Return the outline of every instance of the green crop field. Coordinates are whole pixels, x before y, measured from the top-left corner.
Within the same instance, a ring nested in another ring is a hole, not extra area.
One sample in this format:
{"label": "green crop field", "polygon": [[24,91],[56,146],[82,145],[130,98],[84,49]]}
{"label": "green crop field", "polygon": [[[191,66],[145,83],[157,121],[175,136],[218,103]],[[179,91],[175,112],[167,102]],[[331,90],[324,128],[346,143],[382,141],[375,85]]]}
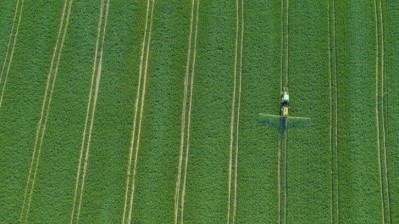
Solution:
{"label": "green crop field", "polygon": [[[168,1],[76,0],[12,0],[0,2],[0,223],[264,223],[399,223],[399,71],[399,3],[393,0],[341,1],[336,0],[316,1],[172,0]],[[286,88],[290,95],[289,117],[279,118],[282,92]],[[275,115],[276,121],[288,119],[288,126],[262,122],[259,113]],[[301,117],[311,118],[311,125],[294,125]]]}

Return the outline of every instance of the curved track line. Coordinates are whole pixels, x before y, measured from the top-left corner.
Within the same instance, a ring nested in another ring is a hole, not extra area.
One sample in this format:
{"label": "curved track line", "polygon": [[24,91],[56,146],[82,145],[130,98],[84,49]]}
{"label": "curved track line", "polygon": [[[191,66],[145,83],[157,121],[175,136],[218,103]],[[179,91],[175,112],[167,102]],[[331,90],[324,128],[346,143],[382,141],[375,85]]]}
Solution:
{"label": "curved track line", "polygon": [[228,187],[228,197],[227,218],[227,223],[230,223],[230,216],[231,210],[230,212],[231,202],[231,186],[232,180],[233,158],[233,154],[234,134],[235,112],[235,107],[237,83],[237,71],[238,57],[239,27],[239,13],[238,0],[236,0],[236,32],[235,51],[234,64],[233,87],[231,111],[230,130],[230,134],[229,155],[229,166]]}
{"label": "curved track line", "polygon": [[235,157],[235,163],[234,194],[233,215],[233,223],[235,223],[237,211],[237,200],[238,178],[238,163],[239,141],[239,132],[240,114],[241,104],[242,82],[242,74],[243,54],[243,50],[244,28],[244,0],[242,0],[241,3],[241,33],[240,48],[239,79],[238,103],[237,112],[236,134],[236,138]]}
{"label": "curved track line", "polygon": [[12,49],[11,43],[13,42],[13,38],[15,26],[15,22],[17,17],[18,17],[19,9],[19,4],[20,0],[17,0],[15,8],[14,16],[13,17],[13,21],[11,29],[9,36],[9,40],[7,46],[7,48],[3,64],[0,75],[0,84],[1,84],[5,68],[7,67],[7,59],[9,55],[10,49],[11,47]]}
{"label": "curved track line", "polygon": [[105,34],[107,25],[109,9],[109,0],[104,0],[106,1],[106,5],[105,18],[102,36],[102,41],[100,51],[100,55],[99,64],[97,70],[97,78],[96,82],[94,99],[93,104],[93,108],[91,118],[89,133],[89,138],[88,138],[86,155],[84,163],[83,173],[82,180],[82,186],[80,190],[80,197],[79,204],[77,212],[77,222],[79,222],[80,213],[84,188],[85,182],[85,178],[87,171],[88,162],[91,144],[93,126],[94,124],[95,113],[97,100],[98,98],[99,87],[101,78],[102,70],[103,50],[105,38]]}
{"label": "curved track line", "polygon": [[375,18],[375,25],[376,47],[376,53],[375,62],[376,66],[375,75],[375,104],[376,122],[377,146],[378,162],[379,172],[380,186],[381,208],[382,220],[384,224],[385,222],[385,207],[383,191],[382,169],[381,160],[380,138],[380,133],[379,126],[380,128],[379,119],[379,84],[378,86],[379,78],[379,46],[378,25],[378,20],[377,5],[376,0],[374,0]]}
{"label": "curved track line", "polygon": [[82,143],[80,152],[78,168],[76,177],[76,181],[74,193],[74,197],[71,215],[71,224],[74,216],[77,195],[80,179],[80,175],[82,163],[83,154],[84,150],[84,142],[86,142],[86,134],[89,117],[89,113],[91,106],[92,95],[93,87],[95,76],[95,68],[97,64],[97,58],[99,42],[99,38],[101,27],[101,18],[102,14],[103,2],[101,2],[100,11],[99,22],[97,32],[96,49],[94,58],[92,78],[91,81],[90,90],[88,98],[87,111],[86,115],[84,128],[82,136]]}
{"label": "curved track line", "polygon": [[[102,71],[102,67],[103,49],[109,9],[109,1],[103,0],[105,1],[101,1],[100,7],[100,11],[98,28],[97,32],[96,49],[93,67],[92,80],[90,88],[90,92],[87,109],[85,125],[83,133],[78,169],[75,188],[73,204],[70,223],[74,223],[75,217],[76,203],[78,195],[78,189],[80,185],[79,195],[79,199],[76,214],[76,222],[79,222],[80,213],[82,202],[83,194],[84,190],[85,178],[87,171],[88,162],[92,135],[92,131],[94,123],[95,113]],[[82,165],[83,151],[85,151],[85,160],[84,160],[82,177],[80,180],[80,176]],[[88,133],[88,139],[86,143],[86,134],[87,130],[90,111],[91,111],[90,119],[90,123]],[[104,25],[102,26],[104,4],[106,8],[104,19]],[[93,90],[94,80],[95,78],[94,95],[93,97]],[[99,61],[97,64],[98,51],[99,53]],[[101,47],[100,44],[100,38],[101,40]],[[104,30],[101,32],[101,28]],[[92,102],[92,97],[94,98]]]}
{"label": "curved track line", "polygon": [[[6,54],[0,76],[0,85],[2,85],[1,89],[0,100],[0,108],[1,108],[3,100],[3,98],[5,90],[12,61],[15,49],[17,38],[19,32],[19,28],[22,17],[23,7],[24,0],[21,0],[21,6],[19,7],[20,0],[18,0],[16,4],[12,28],[11,30],[8,44]],[[17,16],[18,14],[18,20],[16,28],[15,27],[15,23]],[[11,47],[11,52],[9,56],[10,45]],[[5,74],[4,73],[4,71],[7,66],[7,68]],[[3,77],[4,76],[4,81],[2,84]],[[16,29],[15,34],[14,33],[14,29]],[[11,45],[12,42],[12,47]]]}
{"label": "curved track line", "polygon": [[180,152],[179,157],[178,172],[175,193],[175,223],[177,223],[178,217],[179,203],[180,195],[179,197],[180,191],[180,187],[181,175],[183,156],[184,142],[186,123],[186,112],[188,88],[188,82],[190,66],[191,50],[193,20],[194,14],[194,0],[192,0],[192,7],[190,23],[189,40],[188,48],[187,53],[186,67],[184,85],[184,90],[182,107],[181,124],[181,129]]}
{"label": "curved track line", "polygon": [[190,137],[191,115],[192,108],[192,104],[193,88],[195,71],[196,53],[197,40],[198,28],[199,12],[200,0],[197,0],[196,18],[195,27],[194,41],[193,52],[193,57],[191,73],[190,95],[189,105],[188,118],[187,130],[186,149],[186,153],[185,164],[184,175],[182,192],[181,207],[181,223],[184,223],[184,205],[185,201],[186,183],[187,176],[188,160]]}
{"label": "curved track line", "polygon": [[129,157],[127,175],[126,179],[125,196],[124,208],[122,220],[122,223],[125,223],[126,218],[126,214],[128,201],[128,197],[130,189],[131,165],[132,167],[131,163],[133,158],[133,151],[134,147],[135,137],[138,109],[139,99],[140,99],[141,87],[142,71],[143,65],[144,55],[146,43],[147,29],[148,20],[149,16],[149,10],[150,4],[148,0],[147,2],[147,6],[145,24],[144,36],[142,42],[141,54],[140,58],[139,75],[137,89],[134,108],[134,116],[133,121],[132,136],[129,151]]}
{"label": "curved track line", "polygon": [[385,173],[384,171],[385,177],[385,182],[387,201],[386,200],[387,206],[387,210],[388,216],[387,214],[388,221],[386,222],[391,223],[392,221],[391,213],[390,198],[389,180],[388,171],[387,159],[386,138],[386,130],[385,132],[386,126],[385,121],[384,104],[385,106],[384,99],[385,92],[384,87],[385,87],[384,60],[384,34],[383,13],[382,2],[381,0],[379,1],[380,15],[380,19],[381,41],[381,90],[382,98],[381,96],[382,111],[381,109],[382,115],[381,119],[382,123],[382,127],[383,145],[384,159]]}
{"label": "curved track line", "polygon": [[80,181],[80,177],[82,162],[84,150],[84,144],[86,141],[86,134],[88,123],[91,105],[92,97],[93,87],[95,80],[95,74],[97,62],[98,54],[99,43],[100,37],[103,9],[103,5],[104,3],[102,0],[100,6],[100,10],[99,21],[97,30],[96,49],[94,59],[92,76],[89,95],[88,98],[87,111],[86,115],[84,128],[82,136],[82,143],[80,152],[78,168],[76,178],[76,182],[75,186],[73,204],[71,214],[71,219],[70,223],[73,223],[75,209],[78,189]]}
{"label": "curved track line", "polygon": [[[384,222],[391,223],[390,200],[389,182],[387,160],[386,139],[386,135],[385,131],[386,127],[385,123],[384,100],[385,95],[384,90],[384,84],[385,86],[384,79],[385,79],[384,72],[384,37],[383,18],[382,1],[379,1],[378,5],[376,1],[374,1],[375,5],[376,17],[376,31],[378,47],[380,47],[380,51],[377,50],[377,57],[380,55],[381,62],[379,71],[376,75],[381,75],[381,90],[378,89],[377,88],[378,96],[380,91],[381,91],[381,117],[377,115],[379,120],[381,121],[381,125],[378,130],[381,128],[382,143],[378,146],[382,148],[383,156],[379,158],[382,162],[382,168],[380,165],[381,177],[383,172],[385,174],[382,178],[383,184],[381,185],[382,189],[381,190],[383,197],[382,197],[384,208],[384,213],[385,217]],[[377,35],[380,33],[381,37]],[[379,18],[379,24],[378,21],[378,16]],[[377,101],[378,105],[380,103]]]}
{"label": "curved track line", "polygon": [[[53,52],[50,68],[48,75],[44,97],[42,106],[41,115],[36,131],[36,135],[34,148],[31,161],[27,183],[25,191],[24,200],[21,213],[20,220],[22,222],[27,222],[34,188],[41,152],[49,113],[50,109],[53,91],[55,83],[57,76],[59,64],[66,35],[69,22],[70,15],[72,4],[72,0],[67,4],[69,0],[65,0],[61,19],[60,26],[57,38],[56,45]],[[65,14],[67,10],[66,21],[64,25]],[[61,34],[62,36],[60,47],[59,45]],[[32,176],[32,170],[34,166],[33,177]],[[56,64],[54,68],[54,60]]]}
{"label": "curved track line", "polygon": [[137,165],[139,149],[141,131],[142,121],[145,101],[146,85],[148,67],[149,51],[151,39],[152,29],[153,18],[154,10],[155,0],[152,0],[152,3],[150,20],[147,45],[146,54],[146,56],[143,77],[144,78],[143,83],[143,91],[141,97],[140,116],[138,129],[137,142],[135,152],[135,158],[133,166],[132,188],[130,200],[130,207],[127,222],[131,223],[134,198],[135,188],[135,178],[137,171]]}
{"label": "curved track line", "polygon": [[[228,190],[228,200],[227,223],[230,223],[231,203],[232,192],[231,187],[232,189],[233,161],[233,149],[234,151],[234,180],[233,187],[234,185],[233,194],[233,204],[232,223],[235,223],[236,214],[237,210],[237,201],[238,169],[239,129],[239,121],[241,102],[242,80],[242,63],[243,45],[244,23],[243,11],[244,3],[242,0],[240,5],[238,0],[236,0],[236,38],[235,47],[234,70],[234,82],[232,100],[231,122],[230,127],[230,134],[229,157],[229,167]],[[238,83],[238,96],[236,95],[237,83]],[[237,112],[236,110],[236,99],[237,101]],[[237,73],[238,75],[238,82],[237,81]]]}
{"label": "curved track line", "polygon": [[[184,90],[182,106],[181,125],[181,130],[180,151],[179,158],[178,171],[176,183],[175,196],[175,218],[174,223],[177,224],[178,222],[179,201],[180,199],[181,177],[182,166],[185,141],[186,129],[187,104],[189,79],[190,75],[190,70],[191,52],[193,39],[192,37],[193,31],[194,12],[195,6],[195,2],[196,1],[192,0],[192,5],[190,21],[189,40],[187,52],[186,67],[185,71]],[[187,154],[185,163],[186,164],[188,156]],[[193,76],[192,72],[191,76]],[[191,96],[190,101],[191,103]]]}

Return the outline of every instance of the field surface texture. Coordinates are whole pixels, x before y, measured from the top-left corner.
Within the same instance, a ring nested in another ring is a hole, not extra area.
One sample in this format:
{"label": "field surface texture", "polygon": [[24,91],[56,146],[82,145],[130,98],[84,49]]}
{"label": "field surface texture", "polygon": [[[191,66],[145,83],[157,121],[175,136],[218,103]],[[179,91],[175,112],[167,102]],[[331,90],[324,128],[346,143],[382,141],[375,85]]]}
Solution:
{"label": "field surface texture", "polygon": [[[16,0],[0,2],[0,223],[299,223],[399,223],[399,71],[399,3],[393,0],[341,1],[336,0],[268,1],[222,0],[131,0],[58,0]],[[288,117],[279,118],[282,90],[287,90],[290,96]],[[296,117],[306,117],[310,123],[295,125]],[[258,113],[267,114],[276,121],[265,122]]]}

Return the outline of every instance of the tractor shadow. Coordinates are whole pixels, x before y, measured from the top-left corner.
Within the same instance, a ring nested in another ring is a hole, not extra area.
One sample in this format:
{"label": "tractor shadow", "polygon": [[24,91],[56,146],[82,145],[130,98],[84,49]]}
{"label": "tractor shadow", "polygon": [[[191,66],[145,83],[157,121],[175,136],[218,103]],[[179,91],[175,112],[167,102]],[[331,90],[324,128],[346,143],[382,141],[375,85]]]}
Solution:
{"label": "tractor shadow", "polygon": [[278,128],[279,134],[282,136],[284,133],[287,127],[287,117],[283,117],[281,116],[277,118],[277,116],[270,119],[258,119],[257,123],[262,126],[270,127],[274,128]]}

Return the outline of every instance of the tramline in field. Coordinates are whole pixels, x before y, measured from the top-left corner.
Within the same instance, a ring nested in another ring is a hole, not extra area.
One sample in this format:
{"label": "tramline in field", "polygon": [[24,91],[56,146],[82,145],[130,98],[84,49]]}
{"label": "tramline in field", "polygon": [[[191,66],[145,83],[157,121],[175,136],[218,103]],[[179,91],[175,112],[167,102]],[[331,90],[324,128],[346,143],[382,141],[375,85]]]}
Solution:
{"label": "tramline in field", "polygon": [[[267,114],[260,113],[260,122],[274,127],[279,126],[279,136],[278,159],[278,193],[279,197],[278,208],[278,223],[287,223],[287,213],[288,183],[287,172],[288,150],[288,127],[308,127],[311,123],[311,119],[307,117],[294,117],[288,116],[289,112],[289,97],[288,88],[284,87],[281,93],[281,100],[279,110],[279,115]],[[290,118],[290,123],[288,122],[288,118]]]}
{"label": "tramline in field", "polygon": [[[260,119],[260,123],[266,124],[274,127],[278,126],[280,134],[283,134],[286,129],[287,131],[288,127],[306,127],[310,126],[312,120],[308,117],[298,117],[288,116],[289,112],[289,97],[288,88],[284,87],[282,91],[279,115],[278,115],[259,113]],[[289,123],[288,121],[288,117],[290,121]]]}

